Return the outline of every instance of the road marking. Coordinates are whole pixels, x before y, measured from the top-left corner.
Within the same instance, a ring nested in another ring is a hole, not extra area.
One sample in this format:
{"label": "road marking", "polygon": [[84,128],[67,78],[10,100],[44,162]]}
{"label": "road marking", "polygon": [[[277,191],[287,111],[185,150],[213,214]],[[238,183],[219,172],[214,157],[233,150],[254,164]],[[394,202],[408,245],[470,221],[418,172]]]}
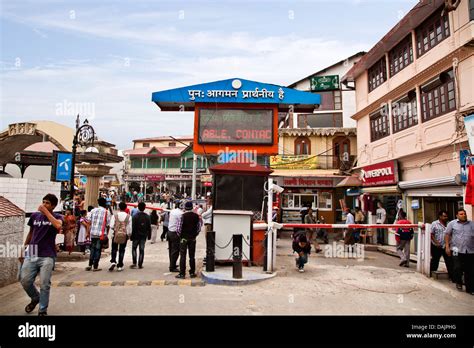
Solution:
{"label": "road marking", "polygon": [[112,286],[112,281],[100,281],[98,284],[98,286]]}
{"label": "road marking", "polygon": [[71,285],[71,287],[83,287],[85,286],[87,282],[85,281],[73,281]]}
{"label": "road marking", "polygon": [[55,281],[51,282],[52,287],[85,287],[96,286],[107,287],[138,286],[165,286],[169,285],[180,286],[190,286],[197,287],[206,285],[205,281],[199,280],[194,280],[196,281],[186,279],[182,280],[169,280],[159,279],[157,280],[147,280],[141,281],[137,280],[117,281]]}
{"label": "road marking", "polygon": [[177,284],[180,286],[191,286],[191,280],[178,280]]}
{"label": "road marking", "polygon": [[138,280],[128,280],[130,281],[125,281],[125,286],[138,286],[139,282]]}
{"label": "road marking", "polygon": [[158,286],[164,286],[165,284],[165,280],[153,280],[151,283],[151,285]]}

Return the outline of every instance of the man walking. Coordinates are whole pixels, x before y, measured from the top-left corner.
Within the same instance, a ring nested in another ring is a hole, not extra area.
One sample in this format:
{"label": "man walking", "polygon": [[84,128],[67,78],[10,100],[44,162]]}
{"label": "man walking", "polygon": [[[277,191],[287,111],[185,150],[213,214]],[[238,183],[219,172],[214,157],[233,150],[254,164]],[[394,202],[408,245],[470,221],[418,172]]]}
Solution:
{"label": "man walking", "polygon": [[184,212],[179,208],[180,201],[175,201],[175,207],[170,213],[168,227],[168,244],[170,264],[169,267],[170,272],[179,272],[177,267],[177,263],[180,251],[180,239],[177,233],[178,225]]}
{"label": "man walking", "polygon": [[139,247],[138,269],[142,269],[143,267],[144,255],[146,239],[151,240],[151,220],[149,215],[145,211],[146,205],[142,200],[138,205],[139,212],[135,214],[132,218],[132,232],[131,236],[132,244],[132,260],[133,264],[129,267],[133,269],[137,268],[137,247]]}
{"label": "man walking", "polygon": [[111,217],[107,209],[107,203],[105,198],[102,197],[98,199],[98,203],[99,207],[93,209],[90,213],[91,228],[90,231],[91,245],[91,249],[89,263],[88,267],[86,267],[86,271],[90,271],[93,266],[93,271],[100,271],[99,264],[102,249],[101,240],[104,236],[108,236],[110,224]]}
{"label": "man walking", "polygon": [[[317,244],[316,228],[307,228],[306,231],[307,237],[307,241],[314,244],[315,250],[318,254],[321,250],[318,243]],[[304,218],[304,224],[315,224],[317,223],[315,219],[313,214],[313,210],[311,206],[307,207],[307,212]],[[313,235],[314,237],[314,243],[313,240]]]}
{"label": "man walking", "polygon": [[181,217],[178,223],[177,229],[177,233],[180,239],[180,271],[176,278],[185,278],[186,268],[186,254],[189,249],[190,276],[192,278],[196,278],[195,269],[195,259],[196,239],[201,229],[202,221],[199,215],[193,211],[193,203],[190,201],[185,203],[185,213]]}
{"label": "man walking", "polygon": [[445,247],[445,235],[447,227],[448,216],[447,212],[443,210],[438,213],[438,220],[432,222],[431,227],[431,253],[430,272],[430,276],[434,272],[438,270],[439,262],[442,255],[448,272],[448,274],[450,279],[453,280],[452,263],[452,258],[446,254]]}
{"label": "man walking", "polygon": [[[398,238],[397,239],[398,244],[397,247],[397,252],[401,259],[399,266],[404,266],[408,268],[410,260],[410,243],[414,233],[413,228],[397,228],[397,234]],[[399,219],[396,224],[412,224],[412,222],[406,219],[406,215],[402,210],[399,214]]]}
{"label": "man walking", "polygon": [[[353,228],[346,228],[346,233],[344,237],[344,244],[347,245],[351,245],[355,244],[354,232]],[[346,219],[345,223],[346,225],[355,224],[354,216],[351,212],[350,208],[346,208],[344,210],[346,214]]]}
{"label": "man walking", "polygon": [[[57,232],[61,229],[63,221],[62,215],[52,212],[58,203],[58,198],[52,194],[47,194],[43,199],[42,203],[38,208],[38,212],[33,213],[28,222],[30,229],[24,244],[27,248],[25,251],[25,257],[20,257],[19,261],[22,263],[20,274],[20,281],[27,295],[31,298],[31,302],[25,307],[25,312],[30,313],[34,310],[38,303],[40,304],[38,315],[43,316],[47,315],[47,309],[49,304],[49,300],[52,272],[54,267],[56,255],[56,246],[55,241]],[[35,279],[38,274],[40,275],[40,293],[34,284]]]}
{"label": "man walking", "polygon": [[466,290],[469,294],[474,295],[474,223],[467,219],[466,211],[463,209],[458,209],[457,214],[457,219],[450,222],[447,226],[445,237],[445,251],[448,256],[452,255],[453,267],[453,275],[454,281],[458,290],[462,291],[462,276],[464,273],[464,281]]}
{"label": "man walking", "polygon": [[[377,204],[378,207],[376,211],[376,224],[385,224],[386,220],[386,211],[383,207],[382,202],[379,201]],[[385,229],[381,228],[377,228],[377,243],[381,245],[385,244],[384,243],[384,233]]]}
{"label": "man walking", "polygon": [[[130,215],[126,213],[127,205],[123,202],[119,202],[119,212],[113,215],[111,221],[111,227],[113,230],[112,240],[111,261],[111,265],[108,270],[112,272],[117,265],[117,271],[122,271],[124,266],[123,262],[127,241],[131,235],[132,229],[132,219]],[[116,260],[117,250],[119,254],[118,266]]]}

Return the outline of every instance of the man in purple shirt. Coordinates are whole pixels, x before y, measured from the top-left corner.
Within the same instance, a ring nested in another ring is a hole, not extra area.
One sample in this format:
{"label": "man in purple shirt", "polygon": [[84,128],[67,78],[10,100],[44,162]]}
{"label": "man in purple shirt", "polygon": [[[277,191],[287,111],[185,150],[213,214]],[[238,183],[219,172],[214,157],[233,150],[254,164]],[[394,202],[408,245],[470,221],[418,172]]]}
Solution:
{"label": "man in purple shirt", "polygon": [[[22,285],[25,291],[32,300],[25,308],[25,312],[29,313],[33,311],[38,303],[40,304],[38,315],[41,316],[47,315],[51,282],[51,277],[54,266],[56,255],[56,246],[55,241],[57,232],[61,229],[63,222],[63,216],[52,211],[57,206],[58,198],[52,194],[47,194],[43,199],[43,203],[39,206],[38,211],[32,214],[28,222],[30,229],[24,245],[26,246],[25,257],[20,258],[22,265],[20,279]],[[38,274],[40,275],[40,293],[34,284],[35,279]]]}

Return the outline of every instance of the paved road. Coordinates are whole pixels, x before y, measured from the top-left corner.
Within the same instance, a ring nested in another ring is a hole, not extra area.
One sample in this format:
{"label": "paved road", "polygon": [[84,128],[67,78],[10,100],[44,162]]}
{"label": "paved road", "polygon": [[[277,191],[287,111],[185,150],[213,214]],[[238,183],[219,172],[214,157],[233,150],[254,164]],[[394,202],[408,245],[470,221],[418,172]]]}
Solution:
{"label": "paved road", "polygon": [[[198,278],[179,282],[168,271],[167,243],[158,241],[155,245],[147,241],[144,269],[134,270],[128,268],[131,262],[131,251],[128,245],[126,255],[126,269],[122,272],[108,272],[108,257],[101,260],[102,271],[93,273],[84,271],[87,261],[59,262],[53,276],[53,285],[49,310],[49,315],[124,314],[170,315],[181,314],[228,315],[293,314],[355,315],[374,314],[417,315],[474,314],[474,297],[456,290],[454,285],[447,281],[429,279],[415,272],[415,264],[408,268],[399,268],[397,258],[378,252],[365,252],[364,259],[329,258],[322,254],[312,255],[304,273],[298,273],[294,265],[294,257],[290,249],[291,240],[286,236],[278,241],[277,255],[278,276],[270,280],[250,285],[238,286],[206,285]],[[19,282],[0,289],[0,314],[24,315],[24,306],[30,301],[19,284]],[[197,256],[200,269],[205,253],[203,235],[198,240]]]}

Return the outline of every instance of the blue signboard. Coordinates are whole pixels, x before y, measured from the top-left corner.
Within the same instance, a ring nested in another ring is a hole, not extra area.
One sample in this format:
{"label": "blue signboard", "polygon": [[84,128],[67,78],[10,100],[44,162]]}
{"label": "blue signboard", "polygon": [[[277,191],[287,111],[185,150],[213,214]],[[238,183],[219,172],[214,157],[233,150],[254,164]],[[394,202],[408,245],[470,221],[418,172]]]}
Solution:
{"label": "blue signboard", "polygon": [[163,91],[156,92],[152,94],[152,101],[165,111],[170,110],[178,110],[185,111],[194,108],[195,103],[228,103],[251,104],[275,104],[284,109],[293,108],[293,110],[300,109],[306,109],[312,111],[321,101],[319,94],[305,92],[277,85],[247,80],[239,78],[230,79],[195,85]]}
{"label": "blue signboard", "polygon": [[469,166],[471,162],[471,158],[469,150],[460,150],[460,166],[461,168],[460,173],[461,177],[461,181],[463,184],[467,183],[468,177],[468,166]]}
{"label": "blue signboard", "polygon": [[58,181],[70,181],[71,177],[72,167],[72,153],[61,152],[57,152],[57,156],[55,172],[55,180]]}

